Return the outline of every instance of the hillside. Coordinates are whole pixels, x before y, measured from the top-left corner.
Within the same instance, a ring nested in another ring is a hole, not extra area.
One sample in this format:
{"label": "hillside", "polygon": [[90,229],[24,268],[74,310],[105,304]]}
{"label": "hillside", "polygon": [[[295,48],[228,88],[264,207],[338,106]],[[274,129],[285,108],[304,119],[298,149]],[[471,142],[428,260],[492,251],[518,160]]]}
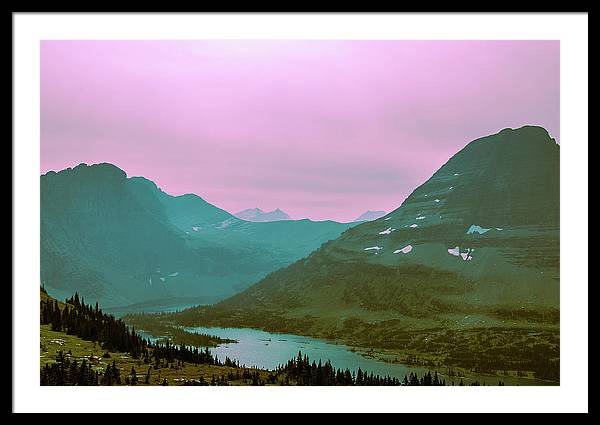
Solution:
{"label": "hillside", "polygon": [[[554,347],[549,351],[539,348],[540,357],[532,361],[541,365],[558,356],[559,258],[559,147],[543,128],[527,126],[516,130],[506,129],[496,134],[473,141],[454,156],[408,197],[399,208],[376,220],[353,227],[308,257],[270,275],[245,291],[214,306],[193,308],[172,316],[177,323],[247,326],[344,340],[363,345],[433,353],[444,347],[443,357],[465,355],[453,351],[462,346],[468,358],[473,359],[497,345],[504,348],[505,359],[527,357],[527,352],[516,346],[506,350],[508,346],[534,330],[543,330],[529,344]],[[482,335],[495,343],[471,345]],[[489,353],[490,359],[498,358],[498,354]]]}

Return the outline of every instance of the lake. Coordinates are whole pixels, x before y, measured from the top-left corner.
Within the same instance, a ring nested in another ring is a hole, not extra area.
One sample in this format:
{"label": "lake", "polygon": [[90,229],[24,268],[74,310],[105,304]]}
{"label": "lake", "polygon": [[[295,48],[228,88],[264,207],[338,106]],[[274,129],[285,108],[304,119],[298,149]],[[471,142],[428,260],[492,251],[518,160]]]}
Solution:
{"label": "lake", "polygon": [[353,351],[346,345],[331,343],[318,339],[290,334],[272,333],[256,329],[244,328],[193,327],[183,328],[187,331],[213,335],[220,337],[237,340],[237,343],[224,344],[210,349],[221,361],[227,357],[239,361],[240,365],[256,367],[267,369],[274,369],[278,366],[297,356],[299,351],[307,355],[312,360],[325,362],[329,359],[335,368],[357,371],[359,367],[364,371],[371,372],[384,376],[389,375],[401,379],[412,372],[416,372],[420,375],[427,372],[427,369],[397,364],[387,363],[364,357]]}
{"label": "lake", "polygon": [[[263,368],[272,370],[291,359],[296,357],[299,351],[308,356],[312,360],[324,362],[330,360],[333,366],[338,369],[348,369],[355,373],[359,367],[364,371],[383,376],[387,375],[401,379],[413,372],[420,377],[430,369],[406,365],[398,363],[388,363],[353,352],[350,347],[304,336],[289,334],[272,333],[260,330],[247,328],[187,327],[186,331],[212,335],[224,338],[237,340],[237,343],[224,344],[209,348],[211,352],[223,361],[226,357],[238,361],[242,366]],[[462,379],[467,384],[476,379],[494,385],[501,379],[506,385],[548,385],[548,383],[537,380],[512,376],[500,377],[488,375],[469,374]],[[154,341],[157,339],[143,331],[138,331],[141,336]],[[453,380],[457,385],[461,378],[445,378],[449,385]],[[437,371],[443,377],[444,369]]]}

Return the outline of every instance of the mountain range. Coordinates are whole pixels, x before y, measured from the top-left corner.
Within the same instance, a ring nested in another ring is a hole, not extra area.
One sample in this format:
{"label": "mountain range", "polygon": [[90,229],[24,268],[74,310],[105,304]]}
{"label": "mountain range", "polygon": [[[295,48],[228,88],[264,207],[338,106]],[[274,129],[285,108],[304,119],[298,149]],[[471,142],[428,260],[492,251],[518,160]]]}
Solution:
{"label": "mountain range", "polygon": [[221,299],[239,292],[269,273],[308,255],[324,242],[335,238],[353,225],[330,221],[292,220],[254,223],[240,219],[193,194],[172,196],[159,189],[155,183],[142,177],[128,177],[124,171],[111,164],[104,163],[95,165],[83,164],[57,172],[49,172],[41,176],[41,282],[50,293],[60,298],[69,297],[76,290],[89,301],[100,301],[103,306],[123,306],[155,300],[185,297],[202,297]]}

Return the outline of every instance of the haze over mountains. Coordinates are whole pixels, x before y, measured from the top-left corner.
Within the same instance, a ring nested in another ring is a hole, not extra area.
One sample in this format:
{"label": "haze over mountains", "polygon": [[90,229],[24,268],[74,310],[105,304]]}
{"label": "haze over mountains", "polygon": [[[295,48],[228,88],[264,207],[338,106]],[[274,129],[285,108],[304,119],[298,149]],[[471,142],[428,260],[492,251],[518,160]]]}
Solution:
{"label": "haze over mountains", "polygon": [[291,217],[286,213],[278,208],[270,212],[266,212],[259,208],[253,208],[251,209],[246,209],[235,214],[236,217],[246,221],[257,222],[268,222],[286,220],[291,220]]}
{"label": "haze over mountains", "polygon": [[90,166],[83,164],[58,172],[49,172],[41,176],[41,281],[50,293],[60,298],[70,296],[76,290],[90,302],[97,300],[104,306],[117,306],[175,297],[206,297],[213,300],[220,299],[238,292],[266,275],[307,255],[326,241],[334,238],[353,225],[330,221],[292,220],[255,223],[242,220],[192,194],[172,196],[162,191],[151,181],[141,177],[127,178],[124,171],[113,165],[104,163]]}
{"label": "haze over mountains", "polygon": [[412,326],[418,320],[418,326],[449,327],[473,326],[473,314],[479,315],[476,324],[503,323],[498,318],[498,311],[521,313],[559,307],[559,147],[543,128],[528,126],[517,129],[505,129],[496,134],[474,140],[455,155],[407,198],[399,208],[380,218],[353,227],[306,258],[269,275],[243,292],[212,307],[201,307],[178,314],[182,323],[216,323],[224,325],[247,326],[330,337],[337,335],[364,337],[368,332],[379,333],[369,341],[405,338],[398,329]]}

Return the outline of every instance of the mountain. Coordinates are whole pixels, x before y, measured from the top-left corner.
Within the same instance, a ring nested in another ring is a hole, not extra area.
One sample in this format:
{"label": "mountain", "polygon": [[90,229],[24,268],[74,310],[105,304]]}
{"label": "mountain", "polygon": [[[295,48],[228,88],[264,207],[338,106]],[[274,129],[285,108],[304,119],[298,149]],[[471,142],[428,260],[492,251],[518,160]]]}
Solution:
{"label": "mountain", "polygon": [[180,297],[208,297],[222,299],[242,290],[269,273],[309,254],[326,241],[338,236],[352,225],[328,221],[293,220],[268,223],[254,223],[241,220],[192,194],[173,196],[164,192],[153,182],[141,177],[128,178],[125,172],[112,164],[80,165],[57,172],[49,172],[41,176],[41,280],[50,293],[60,298],[71,296],[75,289],[89,301],[99,300],[107,308]]}
{"label": "mountain", "polygon": [[[444,334],[444,345],[467,329],[491,326],[507,326],[523,319],[526,328],[536,321],[557,321],[555,312],[559,306],[559,146],[542,127],[527,126],[517,129],[508,129],[470,142],[405,199],[399,208],[376,220],[357,225],[323,246],[308,257],[269,275],[243,292],[211,307],[194,308],[172,316],[179,323],[198,323],[257,327],[273,331],[298,333],[384,347],[407,347],[413,336],[409,332],[424,328],[433,330],[454,329],[451,336]],[[426,335],[418,334],[421,349],[427,345]]]}
{"label": "mountain", "polygon": [[375,220],[382,217],[386,215],[385,211],[371,211],[369,210],[362,214],[354,220],[354,222],[369,221]]}
{"label": "mountain", "polygon": [[259,208],[255,208],[251,209],[246,209],[235,214],[236,217],[246,221],[257,222],[269,222],[285,220],[291,220],[291,217],[286,213],[278,208],[275,210],[268,212],[264,211]]}

